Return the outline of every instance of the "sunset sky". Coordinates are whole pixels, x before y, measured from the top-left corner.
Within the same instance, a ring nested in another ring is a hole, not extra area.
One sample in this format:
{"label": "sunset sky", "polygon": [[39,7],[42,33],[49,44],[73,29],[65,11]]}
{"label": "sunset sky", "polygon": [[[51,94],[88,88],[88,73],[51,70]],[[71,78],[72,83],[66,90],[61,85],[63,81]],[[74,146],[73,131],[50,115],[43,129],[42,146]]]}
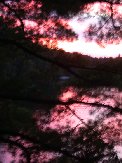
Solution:
{"label": "sunset sky", "polygon": [[[97,24],[98,21],[101,14],[105,14],[105,16],[110,15],[109,11],[104,11],[104,13],[100,12],[100,3],[96,3],[91,7],[89,13],[90,11],[91,18],[87,19],[83,21],[81,20],[80,22],[79,20],[82,15],[79,14],[71,19],[68,24],[70,25],[74,32],[78,35],[78,39],[72,42],[64,41],[59,41],[58,43],[58,47],[63,49],[68,52],[78,52],[84,54],[86,54],[93,57],[117,57],[119,54],[122,58],[122,40],[117,44],[115,43],[111,44],[107,44],[104,46],[102,46],[98,44],[94,41],[86,41],[85,37],[83,35],[85,31],[91,23],[92,24]],[[122,17],[122,5],[120,6],[115,6],[115,7],[119,13],[120,17]],[[106,7],[107,7],[107,4],[102,4]],[[106,27],[105,25],[104,29]]]}
{"label": "sunset sky", "polygon": [[[97,162],[111,161],[114,156],[113,152],[109,161],[109,155],[110,145],[117,153],[118,157],[122,158],[122,81],[121,71],[122,43],[122,3],[118,5],[113,4],[114,0],[107,3],[94,3],[88,0],[92,4],[87,4],[75,15],[69,13],[70,9],[66,11],[67,17],[64,12],[68,8],[60,1],[62,5],[61,9],[64,14],[60,14],[57,9],[59,1],[43,0],[39,1],[33,0],[26,1],[26,0],[15,1],[11,0],[6,0],[3,5],[4,0],[0,2],[0,12],[1,24],[0,28],[1,32],[1,65],[2,77],[0,81],[0,99],[1,103],[0,108],[1,117],[0,122],[1,126],[0,147],[0,163],[9,163],[14,159],[19,162],[21,152],[23,152],[22,156],[25,160],[27,156],[27,162],[39,162],[44,163],[53,162],[53,159],[60,156],[62,157],[58,162],[65,161],[65,153],[69,161],[79,157],[78,161],[93,160],[101,159]],[[112,57],[118,59],[95,59],[81,55],[86,55],[97,58]],[[46,11],[43,11],[43,6],[48,2],[49,4]],[[57,6],[54,12],[54,8],[48,9],[52,5]],[[70,8],[72,4],[69,0],[67,2]],[[7,144],[11,146],[10,152]],[[15,159],[12,154],[16,155]],[[12,146],[16,147],[17,151]]]}
{"label": "sunset sky", "polygon": [[[102,18],[101,17],[108,19],[109,18],[111,13],[110,10],[110,5],[109,5],[106,3],[95,3],[90,6],[87,6],[87,8],[80,12],[76,15],[68,20],[60,17],[58,21],[66,22],[67,23],[64,25],[67,29],[66,25],[67,24],[69,28],[70,28],[77,34],[78,38],[73,40],[72,42],[67,40],[57,40],[57,44],[56,46],[60,49],[62,49],[66,51],[67,52],[79,52],[79,53],[88,55],[94,57],[116,57],[121,56],[122,58],[122,40],[119,40],[118,38],[118,42],[114,42],[113,38],[112,41],[112,43],[104,43],[93,41],[89,39],[89,40],[84,36],[88,29],[90,25],[94,25],[98,26],[99,25],[98,21]],[[55,31],[55,22],[50,19],[48,19],[48,20],[44,22],[45,23],[38,26],[38,23],[30,20],[24,20],[24,24],[25,24],[27,30],[31,27],[34,31],[35,32],[39,31],[40,34],[44,34],[42,33],[45,32],[49,33],[51,27],[53,26]],[[121,5],[117,6],[114,6],[114,10],[116,14],[115,16],[120,20],[122,17],[122,5],[120,6]],[[107,25],[104,20],[103,22],[102,20],[102,26],[104,26],[100,29],[105,32],[107,28],[112,25],[110,20]],[[44,44],[47,44],[45,40],[46,39],[40,39],[40,42]],[[54,37],[55,33],[54,33],[51,41],[50,37],[50,44]],[[100,31],[97,31],[96,34],[97,36],[97,33]],[[51,47],[52,49],[52,45],[48,47]],[[120,22],[119,27],[121,23],[122,22]]]}

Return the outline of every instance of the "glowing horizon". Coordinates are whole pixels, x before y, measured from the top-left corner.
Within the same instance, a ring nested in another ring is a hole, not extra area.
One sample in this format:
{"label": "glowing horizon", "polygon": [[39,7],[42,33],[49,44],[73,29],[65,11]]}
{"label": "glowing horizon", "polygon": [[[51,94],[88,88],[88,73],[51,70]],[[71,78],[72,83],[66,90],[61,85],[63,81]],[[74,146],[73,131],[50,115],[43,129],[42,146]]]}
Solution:
{"label": "glowing horizon", "polygon": [[96,58],[105,57],[112,57],[114,58],[119,56],[122,57],[122,40],[121,43],[117,45],[115,44],[109,44],[105,46],[107,47],[101,47],[95,42],[86,42],[85,40],[81,40],[79,39],[77,40],[72,42],[64,41],[58,41],[58,48],[61,49],[65,50],[67,52],[72,52],[70,53],[76,52],[86,55],[88,55],[92,57],[98,57]]}
{"label": "glowing horizon", "polygon": [[[94,3],[94,4],[86,6],[87,7],[83,10],[85,11],[80,12],[75,16],[69,20],[61,18],[59,18],[58,22],[62,24],[66,29],[72,29],[78,36],[77,40],[69,41],[65,39],[66,40],[57,40],[55,32],[52,37],[53,38],[47,38],[49,37],[43,38],[39,38],[38,41],[39,41],[41,45],[45,45],[49,48],[55,48],[62,49],[67,52],[71,53],[76,52],[80,53],[84,55],[88,55],[92,57],[98,57],[96,58],[105,57],[112,57],[114,58],[119,56],[122,57],[122,40],[118,40],[118,43],[114,42],[114,40],[109,40],[113,43],[106,44],[108,43],[101,42],[99,40],[99,44],[97,41],[90,40],[92,41],[86,39],[84,35],[84,33],[88,31],[87,30],[90,24],[92,25],[97,24],[99,19],[101,16],[105,17],[109,17],[110,15],[110,6],[106,3]],[[55,28],[55,23],[51,17],[48,21],[44,21],[41,25],[34,21],[30,20],[23,20],[24,25],[26,30],[33,30],[35,34],[38,33],[43,35],[44,32],[49,32],[50,26],[54,26]],[[117,17],[121,18],[122,16],[122,6],[118,5],[120,6],[114,6],[114,9],[117,14]],[[20,23],[18,20],[16,24],[16,25],[20,27]],[[88,16],[90,18],[85,18]],[[103,9],[102,11],[100,10]]]}
{"label": "glowing horizon", "polygon": [[[110,6],[106,3],[94,3],[94,4],[86,6],[86,7],[83,12],[80,12],[75,16],[69,20],[59,18],[58,22],[59,22],[67,29],[72,29],[78,36],[77,40],[69,41],[65,39],[66,40],[59,40],[56,37],[55,32],[52,37],[53,38],[39,38],[39,41],[41,45],[45,45],[49,48],[55,48],[62,49],[67,52],[71,53],[76,52],[80,53],[84,55],[88,55],[92,57],[98,57],[96,58],[105,57],[112,57],[114,58],[119,56],[122,57],[122,40],[118,40],[118,44],[112,40],[112,43],[106,44],[108,43],[101,42],[99,40],[99,43],[94,40],[87,40],[84,35],[84,33],[88,31],[87,30],[90,24],[94,25],[95,23],[97,24],[99,19],[101,16],[106,17],[110,16]],[[34,34],[35,33],[43,34],[43,32],[47,32],[48,33],[50,26],[55,26],[55,22],[54,22],[52,17],[48,21],[44,21],[44,24],[39,25],[38,22],[35,22],[31,20],[23,20],[26,30],[34,30]],[[120,18],[122,15],[122,6],[114,6],[114,10],[119,14],[116,15]],[[20,25],[20,22],[17,22],[18,25]],[[84,18],[88,16],[90,18]],[[101,8],[103,9],[101,12]]]}
{"label": "glowing horizon", "polygon": [[[108,44],[104,46],[103,44],[99,45],[97,42],[93,41],[86,41],[84,37],[83,38],[83,33],[86,27],[89,23],[89,21],[86,22],[82,24],[80,23],[75,19],[70,21],[69,22],[70,27],[72,27],[75,32],[78,32],[75,34],[78,34],[78,39],[71,42],[71,41],[66,40],[62,41],[63,40],[57,40],[56,45],[59,49],[62,49],[67,52],[72,52],[70,53],[76,52],[80,53],[84,55],[88,55],[92,57],[98,57],[96,58],[105,57],[112,57],[114,58],[119,56],[122,57],[122,41],[118,44]],[[37,24],[36,22],[25,20],[24,23],[26,28],[38,29]],[[47,44],[45,40],[46,39],[40,39],[40,43],[44,45],[46,45]],[[50,39],[50,45],[49,43],[48,47],[51,48],[53,43],[53,38],[51,41]],[[40,28],[40,32],[41,30],[43,28]],[[82,25],[85,24],[84,26]]]}
{"label": "glowing horizon", "polygon": [[[86,14],[90,14],[91,16],[92,17],[83,21],[82,16],[80,13],[69,21],[68,23],[69,25],[78,36],[78,39],[71,42],[67,41],[68,40],[62,41],[58,41],[57,45],[59,49],[62,49],[66,51],[67,52],[76,52],[94,57],[100,58],[101,57],[112,57],[114,58],[119,56],[122,57],[122,40],[120,40],[120,42],[118,44],[115,42],[108,44],[104,44],[100,43],[99,45],[96,41],[86,41],[84,34],[85,30],[87,29],[90,24],[98,23],[99,16],[103,13],[105,17],[109,15],[110,15],[109,10],[110,10],[109,8],[110,6],[106,3],[95,3],[94,5],[90,6],[85,10]],[[122,6],[114,6],[114,10],[117,12],[118,12],[119,17],[122,17]],[[102,11],[101,13],[101,7],[104,11],[104,12]],[[78,20],[81,18],[81,21]]]}

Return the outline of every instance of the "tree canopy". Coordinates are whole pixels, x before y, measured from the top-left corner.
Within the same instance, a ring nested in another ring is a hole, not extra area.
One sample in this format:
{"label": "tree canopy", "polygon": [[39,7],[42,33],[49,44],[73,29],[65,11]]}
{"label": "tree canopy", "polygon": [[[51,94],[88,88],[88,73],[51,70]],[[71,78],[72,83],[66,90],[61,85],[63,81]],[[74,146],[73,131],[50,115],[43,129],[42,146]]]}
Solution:
{"label": "tree canopy", "polygon": [[[113,162],[118,163],[122,161],[117,152],[116,146],[121,146],[122,114],[122,59],[119,55],[117,58],[94,58],[81,54],[75,53],[71,54],[57,48],[57,40],[67,40],[72,41],[78,37],[69,25],[68,22],[72,17],[80,15],[79,21],[84,21],[94,16],[90,13],[93,9],[92,7],[96,2],[100,7],[97,23],[90,24],[83,35],[87,41],[96,41],[99,45],[110,44],[114,43],[119,44],[122,38],[122,14],[119,8],[121,5],[121,0],[102,0],[98,1],[94,0],[66,0],[68,1],[60,0],[1,0],[0,3],[0,82],[0,139],[1,146],[0,147],[10,152],[13,156],[17,156],[15,162],[32,163],[36,162],[38,163],[51,162],[56,163],[68,162],[75,163],[73,162],[86,163]],[[4,155],[0,155],[0,161],[6,162],[3,159]],[[50,40],[52,41],[50,46]]]}

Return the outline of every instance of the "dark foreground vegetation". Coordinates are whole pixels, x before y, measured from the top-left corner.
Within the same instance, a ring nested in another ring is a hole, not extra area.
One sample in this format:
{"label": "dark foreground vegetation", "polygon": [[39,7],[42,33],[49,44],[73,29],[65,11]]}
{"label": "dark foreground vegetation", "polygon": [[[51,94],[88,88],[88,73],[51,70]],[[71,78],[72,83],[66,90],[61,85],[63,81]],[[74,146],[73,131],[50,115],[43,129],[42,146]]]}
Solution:
{"label": "dark foreground vegetation", "polygon": [[[118,53],[118,58],[94,58],[84,55],[76,53],[67,53],[62,50],[54,49],[49,49],[45,46],[40,45],[39,38],[53,38],[54,32],[57,39],[77,39],[76,35],[71,29],[67,29],[58,21],[60,17],[67,20],[71,17],[71,12],[74,16],[79,10],[79,3],[82,10],[87,4],[92,4],[97,1],[72,1],[75,5],[71,5],[71,0],[66,2],[58,0],[50,3],[49,0],[41,1],[43,5],[42,7],[39,1],[25,1],[12,1],[2,0],[0,3],[1,14],[0,19],[0,105],[0,148],[9,151],[13,156],[17,156],[18,162],[14,157],[12,162],[18,163],[19,161],[23,163],[42,163],[46,162],[53,163],[73,163],[77,162],[82,163],[120,163],[122,161],[115,149],[116,146],[121,146],[122,136],[122,120],[121,116],[122,112],[122,59]],[[113,31],[112,35],[105,33],[96,36],[92,27],[93,33],[88,36],[93,40],[93,36],[105,41],[116,38],[121,40],[121,27],[117,28],[114,23],[114,19],[112,7],[116,4],[120,4],[120,0],[110,1],[98,1],[101,2],[107,2],[110,6],[111,12],[110,19],[112,23],[111,31]],[[50,28],[42,34],[29,28],[25,29],[24,19],[36,21],[39,25],[50,18],[50,13],[56,10],[57,14],[54,20],[56,28]],[[94,115],[94,119],[87,119],[87,114],[81,112],[84,108],[89,110],[89,117]],[[0,160],[2,163],[4,154],[0,154]],[[119,15],[116,20],[121,23]],[[67,98],[66,93],[73,94]],[[17,19],[20,25],[16,26]],[[66,98],[63,101],[63,92]],[[3,163],[8,162],[5,159]],[[74,116],[73,123],[71,121]],[[101,18],[106,23],[105,19]],[[81,109],[79,112],[76,110]],[[67,5],[64,7],[64,3]]]}

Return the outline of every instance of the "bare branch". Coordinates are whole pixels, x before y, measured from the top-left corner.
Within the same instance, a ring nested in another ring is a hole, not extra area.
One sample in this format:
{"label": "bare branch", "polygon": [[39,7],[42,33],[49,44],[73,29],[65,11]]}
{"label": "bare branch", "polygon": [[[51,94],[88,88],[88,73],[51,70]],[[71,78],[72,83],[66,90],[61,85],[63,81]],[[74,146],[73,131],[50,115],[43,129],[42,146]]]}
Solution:
{"label": "bare branch", "polygon": [[36,104],[52,105],[52,106],[55,105],[66,105],[64,106],[68,105],[77,104],[82,104],[88,106],[97,107],[106,108],[113,112],[114,113],[118,113],[122,114],[122,109],[118,107],[113,107],[109,105],[99,103],[95,102],[93,103],[81,101],[71,99],[65,102],[63,101],[57,100],[43,99],[39,98],[39,99],[28,97],[21,97],[17,95],[11,96],[13,95],[0,95],[0,99],[4,101],[5,99],[5,101],[7,100],[14,101],[18,102],[16,101],[21,101],[29,103],[32,103],[38,105]]}
{"label": "bare branch", "polygon": [[8,39],[0,38],[0,41],[3,45],[3,43],[7,45],[7,44],[11,44],[16,46],[17,47],[21,49],[25,52],[26,52],[31,55],[38,58],[39,59],[40,59],[46,62],[51,63],[65,70],[72,75],[77,78],[81,80],[87,81],[91,82],[89,81],[92,81],[86,78],[81,76],[74,71],[70,69],[70,67],[58,61],[56,61],[41,55],[38,53],[37,53],[30,49],[22,45],[22,43],[15,41],[17,40]]}
{"label": "bare branch", "polygon": [[28,148],[26,148],[21,144],[16,141],[11,140],[2,136],[1,134],[0,137],[0,142],[9,144],[10,145],[14,146],[21,149],[26,159],[27,163],[30,163],[31,158],[30,160],[30,155],[27,149]]}
{"label": "bare branch", "polygon": [[66,109],[70,111],[76,118],[80,120],[80,122],[86,126],[88,125],[83,121],[84,120],[80,118],[75,112],[76,111],[74,111],[69,107],[71,106],[66,105]]}
{"label": "bare branch", "polygon": [[[29,154],[32,154],[31,152],[33,152],[33,150],[37,150],[38,152],[41,151],[51,151],[62,154],[66,156],[80,161],[81,158],[77,156],[74,155],[68,151],[64,149],[63,150],[61,146],[55,146],[51,144],[45,143],[46,142],[39,140],[41,139],[37,140],[35,137],[31,137],[27,135],[21,133],[10,131],[11,132],[5,131],[0,129],[0,141],[10,144],[11,144],[18,147],[24,151],[25,152],[27,153],[25,153],[24,153],[28,161],[28,163],[31,163],[29,162],[30,160],[30,156]],[[26,148],[21,144],[15,141],[13,141],[8,138],[4,138],[5,135],[6,137],[6,135],[15,137],[19,137],[18,136],[24,140],[28,141],[34,144],[32,145],[34,146],[30,147]],[[28,154],[28,151],[30,153]]]}

